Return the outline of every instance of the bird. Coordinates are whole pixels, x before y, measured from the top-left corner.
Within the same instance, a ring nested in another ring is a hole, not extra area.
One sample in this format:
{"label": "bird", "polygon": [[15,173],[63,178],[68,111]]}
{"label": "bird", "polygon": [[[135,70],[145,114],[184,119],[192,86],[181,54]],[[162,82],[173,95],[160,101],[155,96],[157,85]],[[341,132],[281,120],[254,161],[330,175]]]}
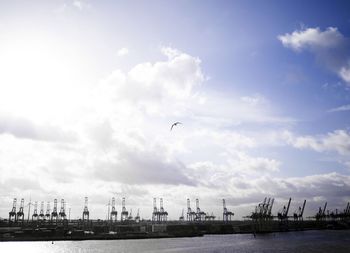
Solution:
{"label": "bird", "polygon": [[176,122],[172,124],[170,131],[174,128],[173,127],[178,125],[179,124],[183,124],[180,122]]}

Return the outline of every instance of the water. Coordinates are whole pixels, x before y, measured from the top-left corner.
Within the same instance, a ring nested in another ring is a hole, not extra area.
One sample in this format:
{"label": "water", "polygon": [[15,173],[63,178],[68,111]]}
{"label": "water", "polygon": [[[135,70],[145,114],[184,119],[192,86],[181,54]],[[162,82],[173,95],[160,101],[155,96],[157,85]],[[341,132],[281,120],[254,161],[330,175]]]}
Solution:
{"label": "water", "polygon": [[310,231],[300,232],[278,233],[254,236],[250,234],[242,235],[207,235],[203,237],[189,238],[157,239],[131,240],[97,241],[58,241],[53,244],[50,242],[0,242],[0,253],[8,253],[23,252],[28,253],[45,253],[49,252],[58,253],[82,253],[89,252],[104,253],[111,252],[115,253],[132,252],[169,252],[174,253],[178,252],[199,253],[205,253],[210,252],[219,253],[240,252],[238,253],[253,252],[266,252],[270,253],[279,252],[295,252],[299,253],[308,252],[325,252],[329,253],[334,252],[350,252],[350,231]]}

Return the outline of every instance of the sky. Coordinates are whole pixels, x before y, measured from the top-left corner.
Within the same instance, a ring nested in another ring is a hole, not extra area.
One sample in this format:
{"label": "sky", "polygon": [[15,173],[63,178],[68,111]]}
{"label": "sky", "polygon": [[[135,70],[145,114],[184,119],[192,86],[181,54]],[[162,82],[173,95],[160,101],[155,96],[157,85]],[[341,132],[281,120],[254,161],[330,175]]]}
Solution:
{"label": "sky", "polygon": [[[151,219],[153,198],[162,198],[170,219],[178,219],[189,197],[193,210],[198,197],[202,211],[215,214],[219,220],[222,215],[222,198],[238,220],[250,214],[265,197],[276,198],[273,210],[275,214],[292,198],[291,212],[296,210],[306,198],[305,216],[312,216],[327,200],[329,210],[343,210],[350,199],[350,26],[349,2],[345,1],[152,1],[62,0],[4,1],[0,5],[0,217],[7,218],[14,198],[25,198],[25,213],[28,208],[28,200],[53,204],[54,199],[65,199],[72,218],[81,217],[84,205],[84,196],[89,197],[90,218],[106,218],[110,198],[116,197],[116,208],[120,213],[122,196],[126,198],[126,208],[135,214],[139,208],[142,219]],[[182,122],[171,130],[173,122]]]}

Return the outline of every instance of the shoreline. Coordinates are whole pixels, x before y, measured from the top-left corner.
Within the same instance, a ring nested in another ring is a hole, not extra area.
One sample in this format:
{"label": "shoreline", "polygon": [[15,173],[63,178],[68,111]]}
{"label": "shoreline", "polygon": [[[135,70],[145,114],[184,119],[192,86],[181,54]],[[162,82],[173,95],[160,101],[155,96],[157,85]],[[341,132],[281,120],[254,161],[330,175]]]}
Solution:
{"label": "shoreline", "polygon": [[284,222],[272,220],[258,220],[256,221],[249,220],[245,221],[234,221],[227,223],[220,222],[184,223],[175,222],[155,223],[157,224],[146,222],[135,224],[111,224],[105,223],[101,224],[92,222],[83,226],[79,226],[74,222],[62,224],[44,224],[30,223],[25,225],[17,226],[20,224],[11,224],[16,226],[7,226],[4,224],[0,224],[0,242],[21,241],[71,241],[94,240],[117,240],[140,239],[181,238],[179,237],[200,237],[204,235],[235,234],[253,234],[251,235],[287,232],[293,232],[315,230],[345,230],[350,229],[350,221],[345,220],[333,221],[292,221]]}

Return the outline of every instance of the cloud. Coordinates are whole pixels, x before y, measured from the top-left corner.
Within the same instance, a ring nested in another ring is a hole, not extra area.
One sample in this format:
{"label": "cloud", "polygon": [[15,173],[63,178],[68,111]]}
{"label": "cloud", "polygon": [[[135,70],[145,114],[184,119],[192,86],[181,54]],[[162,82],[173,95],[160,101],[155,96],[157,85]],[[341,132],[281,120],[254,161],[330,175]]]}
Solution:
{"label": "cloud", "polygon": [[82,10],[86,8],[91,8],[90,2],[89,4],[86,0],[73,0],[72,5],[77,8],[77,9]]}
{"label": "cloud", "polygon": [[243,177],[254,178],[273,173],[278,172],[281,163],[276,160],[263,157],[259,157],[251,156],[242,151],[236,151],[222,156],[222,161],[216,163],[210,160],[192,163],[188,167],[187,173],[190,177],[195,179],[200,185],[212,188],[225,188],[232,183],[232,178]]}
{"label": "cloud", "polygon": [[119,49],[117,53],[118,56],[124,56],[128,54],[129,52],[128,48],[122,47],[124,48]]}
{"label": "cloud", "polygon": [[275,197],[288,197],[288,195],[292,195],[295,198],[306,198],[310,199],[314,197],[321,196],[326,199],[333,199],[336,197],[343,198],[349,196],[350,190],[350,176],[340,174],[333,172],[333,173],[314,175],[302,177],[294,177],[285,179],[277,178],[260,178],[253,182],[262,190],[266,192],[266,194],[272,194],[277,196]]}
{"label": "cloud", "polygon": [[235,94],[230,94],[230,95],[211,92],[209,96],[203,95],[203,99],[202,103],[193,103],[191,107],[191,113],[193,114],[193,118],[197,121],[216,126],[234,126],[246,124],[251,124],[288,125],[292,125],[297,121],[293,118],[279,115],[275,112],[267,98],[263,97],[262,95],[244,96],[235,96]]}
{"label": "cloud", "polygon": [[146,62],[138,64],[129,71],[125,73],[118,69],[114,71],[108,76],[102,80],[97,88],[96,94],[100,94],[102,100],[109,96],[114,101],[120,101],[128,104],[132,102],[133,106],[143,109],[145,113],[166,114],[172,113],[179,110],[184,102],[189,99],[194,99],[193,89],[201,84],[205,78],[200,67],[200,59],[181,52],[177,51],[166,61],[159,61],[155,63]]}
{"label": "cloud", "polygon": [[339,32],[337,28],[331,27],[327,28],[325,31],[321,31],[318,27],[316,28],[306,28],[308,29],[298,31],[298,29],[291,34],[287,33],[284,35],[279,35],[278,38],[286,48],[291,48],[296,51],[300,51],[306,48],[312,49],[319,48],[334,48],[340,45],[344,39],[344,36]]}
{"label": "cloud", "polygon": [[248,171],[261,172],[275,172],[279,171],[279,169],[281,162],[277,161],[278,160],[271,159],[264,157],[253,157],[246,154],[242,152],[236,152],[235,156],[238,159],[234,160],[235,159],[231,157],[229,161],[230,161],[230,165],[238,171],[244,173]]}
{"label": "cloud", "polygon": [[34,190],[42,190],[40,183],[38,180],[29,178],[9,178],[2,183],[2,188],[3,188],[10,191],[15,190],[24,191],[29,189]]}
{"label": "cloud", "polygon": [[253,95],[255,96],[245,96],[241,97],[241,100],[245,103],[246,103],[250,105],[256,106],[257,105],[262,105],[266,103],[267,103],[266,97],[265,99],[262,95],[258,94]]}
{"label": "cloud", "polygon": [[325,135],[321,136],[302,136],[296,137],[289,133],[285,135],[287,142],[297,148],[302,149],[311,149],[320,152],[332,151],[340,154],[346,156],[350,154],[350,133],[345,130],[336,130]]}
{"label": "cloud", "polygon": [[339,107],[328,110],[328,112],[334,112],[349,111],[350,109],[350,104],[346,105],[344,105]]}
{"label": "cloud", "polygon": [[186,185],[193,185],[197,182],[195,180],[191,180],[185,175],[186,167],[180,162],[167,158],[167,156],[161,148],[153,150],[133,147],[125,143],[118,143],[118,149],[115,155],[109,159],[102,161],[96,161],[94,168],[94,175],[95,177],[105,181],[110,181],[123,183],[132,185],[137,184],[141,185],[145,184]]}
{"label": "cloud", "polygon": [[89,0],[66,0],[58,6],[54,11],[57,14],[64,14],[64,13],[77,10],[78,11],[82,11],[88,9],[89,9],[92,7],[89,1]]}
{"label": "cloud", "polygon": [[325,31],[321,31],[317,26],[316,28],[309,28],[302,30],[297,30],[290,34],[279,35],[278,38],[286,48],[290,48],[296,52],[300,52],[304,50],[307,50],[313,53],[318,61],[329,69],[334,72],[344,81],[348,84],[350,84],[350,40],[338,31],[337,27],[328,27]]}
{"label": "cloud", "polygon": [[71,142],[76,140],[77,136],[73,132],[67,131],[55,126],[48,126],[50,125],[42,126],[38,125],[25,118],[20,118],[5,114],[0,114],[0,135],[5,133],[10,134],[18,138],[30,139],[35,140],[45,141],[62,142]]}

